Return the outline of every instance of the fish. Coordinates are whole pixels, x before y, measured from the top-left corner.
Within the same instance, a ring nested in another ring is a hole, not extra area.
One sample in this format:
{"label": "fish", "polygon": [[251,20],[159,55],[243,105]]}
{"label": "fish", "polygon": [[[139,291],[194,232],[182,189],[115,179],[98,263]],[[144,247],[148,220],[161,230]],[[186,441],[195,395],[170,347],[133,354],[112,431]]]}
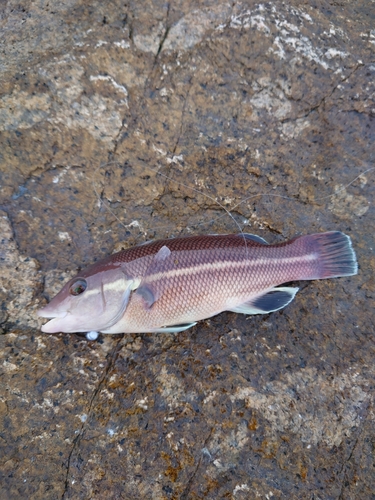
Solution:
{"label": "fish", "polygon": [[70,279],[50,302],[37,313],[40,317],[50,319],[41,329],[46,333],[85,333],[87,338],[93,340],[101,333],[106,334],[160,332],[181,332],[195,325],[198,321],[212,317],[224,311],[230,311],[249,315],[273,313],[287,306],[295,297],[298,287],[284,285],[289,282],[351,276],[358,273],[358,265],[350,237],[339,231],[326,232],[299,236],[283,243],[269,244],[260,236],[246,233],[218,235],[202,235],[151,241],[110,255],[79,272],[74,278]]}

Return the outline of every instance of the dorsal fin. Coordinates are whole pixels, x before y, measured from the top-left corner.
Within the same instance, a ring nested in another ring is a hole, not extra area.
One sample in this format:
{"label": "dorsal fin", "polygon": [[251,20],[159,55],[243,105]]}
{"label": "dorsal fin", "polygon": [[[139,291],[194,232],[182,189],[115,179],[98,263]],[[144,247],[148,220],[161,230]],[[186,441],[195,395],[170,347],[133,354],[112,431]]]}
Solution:
{"label": "dorsal fin", "polygon": [[269,244],[266,240],[261,237],[260,236],[248,233],[242,233],[238,235],[241,236],[242,236],[249,240],[253,241],[257,243],[268,245]]}

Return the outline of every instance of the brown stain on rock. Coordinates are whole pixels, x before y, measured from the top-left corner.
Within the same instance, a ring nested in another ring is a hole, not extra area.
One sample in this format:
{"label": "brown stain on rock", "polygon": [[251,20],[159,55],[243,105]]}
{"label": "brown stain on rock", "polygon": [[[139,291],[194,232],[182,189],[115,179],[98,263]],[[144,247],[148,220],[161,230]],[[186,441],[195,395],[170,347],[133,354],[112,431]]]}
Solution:
{"label": "brown stain on rock", "polygon": [[250,422],[249,420],[248,426],[249,430],[254,431],[256,431],[258,426],[256,418],[253,416],[252,415]]}

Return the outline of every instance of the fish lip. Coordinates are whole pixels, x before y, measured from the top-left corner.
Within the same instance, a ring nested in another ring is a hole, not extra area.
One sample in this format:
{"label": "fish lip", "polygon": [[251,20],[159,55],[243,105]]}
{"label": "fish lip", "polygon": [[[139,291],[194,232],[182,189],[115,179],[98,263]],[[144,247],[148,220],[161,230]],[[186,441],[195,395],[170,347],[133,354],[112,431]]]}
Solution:
{"label": "fish lip", "polygon": [[40,317],[50,319],[61,318],[61,319],[66,317],[68,313],[68,311],[64,311],[60,313],[53,312],[53,313],[48,312],[48,309],[47,311],[45,310],[49,307],[47,305],[46,307],[41,309],[37,311],[37,315]]}
{"label": "fish lip", "polygon": [[42,325],[41,330],[42,332],[47,333],[58,333],[63,331],[60,326],[61,324],[60,320],[65,318],[67,314],[66,312],[64,315],[56,316],[48,319],[51,319],[46,323]]}

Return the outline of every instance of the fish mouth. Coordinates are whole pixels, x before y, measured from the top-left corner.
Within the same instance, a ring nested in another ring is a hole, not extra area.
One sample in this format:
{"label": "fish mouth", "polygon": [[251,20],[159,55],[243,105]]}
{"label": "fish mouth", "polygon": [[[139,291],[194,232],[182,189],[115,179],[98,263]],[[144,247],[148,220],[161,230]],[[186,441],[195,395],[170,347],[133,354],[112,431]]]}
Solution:
{"label": "fish mouth", "polygon": [[57,333],[62,331],[62,321],[68,314],[67,310],[60,313],[55,312],[57,311],[52,312],[48,310],[48,306],[45,307],[36,312],[39,317],[46,318],[50,320],[41,327],[41,331],[45,333]]}

